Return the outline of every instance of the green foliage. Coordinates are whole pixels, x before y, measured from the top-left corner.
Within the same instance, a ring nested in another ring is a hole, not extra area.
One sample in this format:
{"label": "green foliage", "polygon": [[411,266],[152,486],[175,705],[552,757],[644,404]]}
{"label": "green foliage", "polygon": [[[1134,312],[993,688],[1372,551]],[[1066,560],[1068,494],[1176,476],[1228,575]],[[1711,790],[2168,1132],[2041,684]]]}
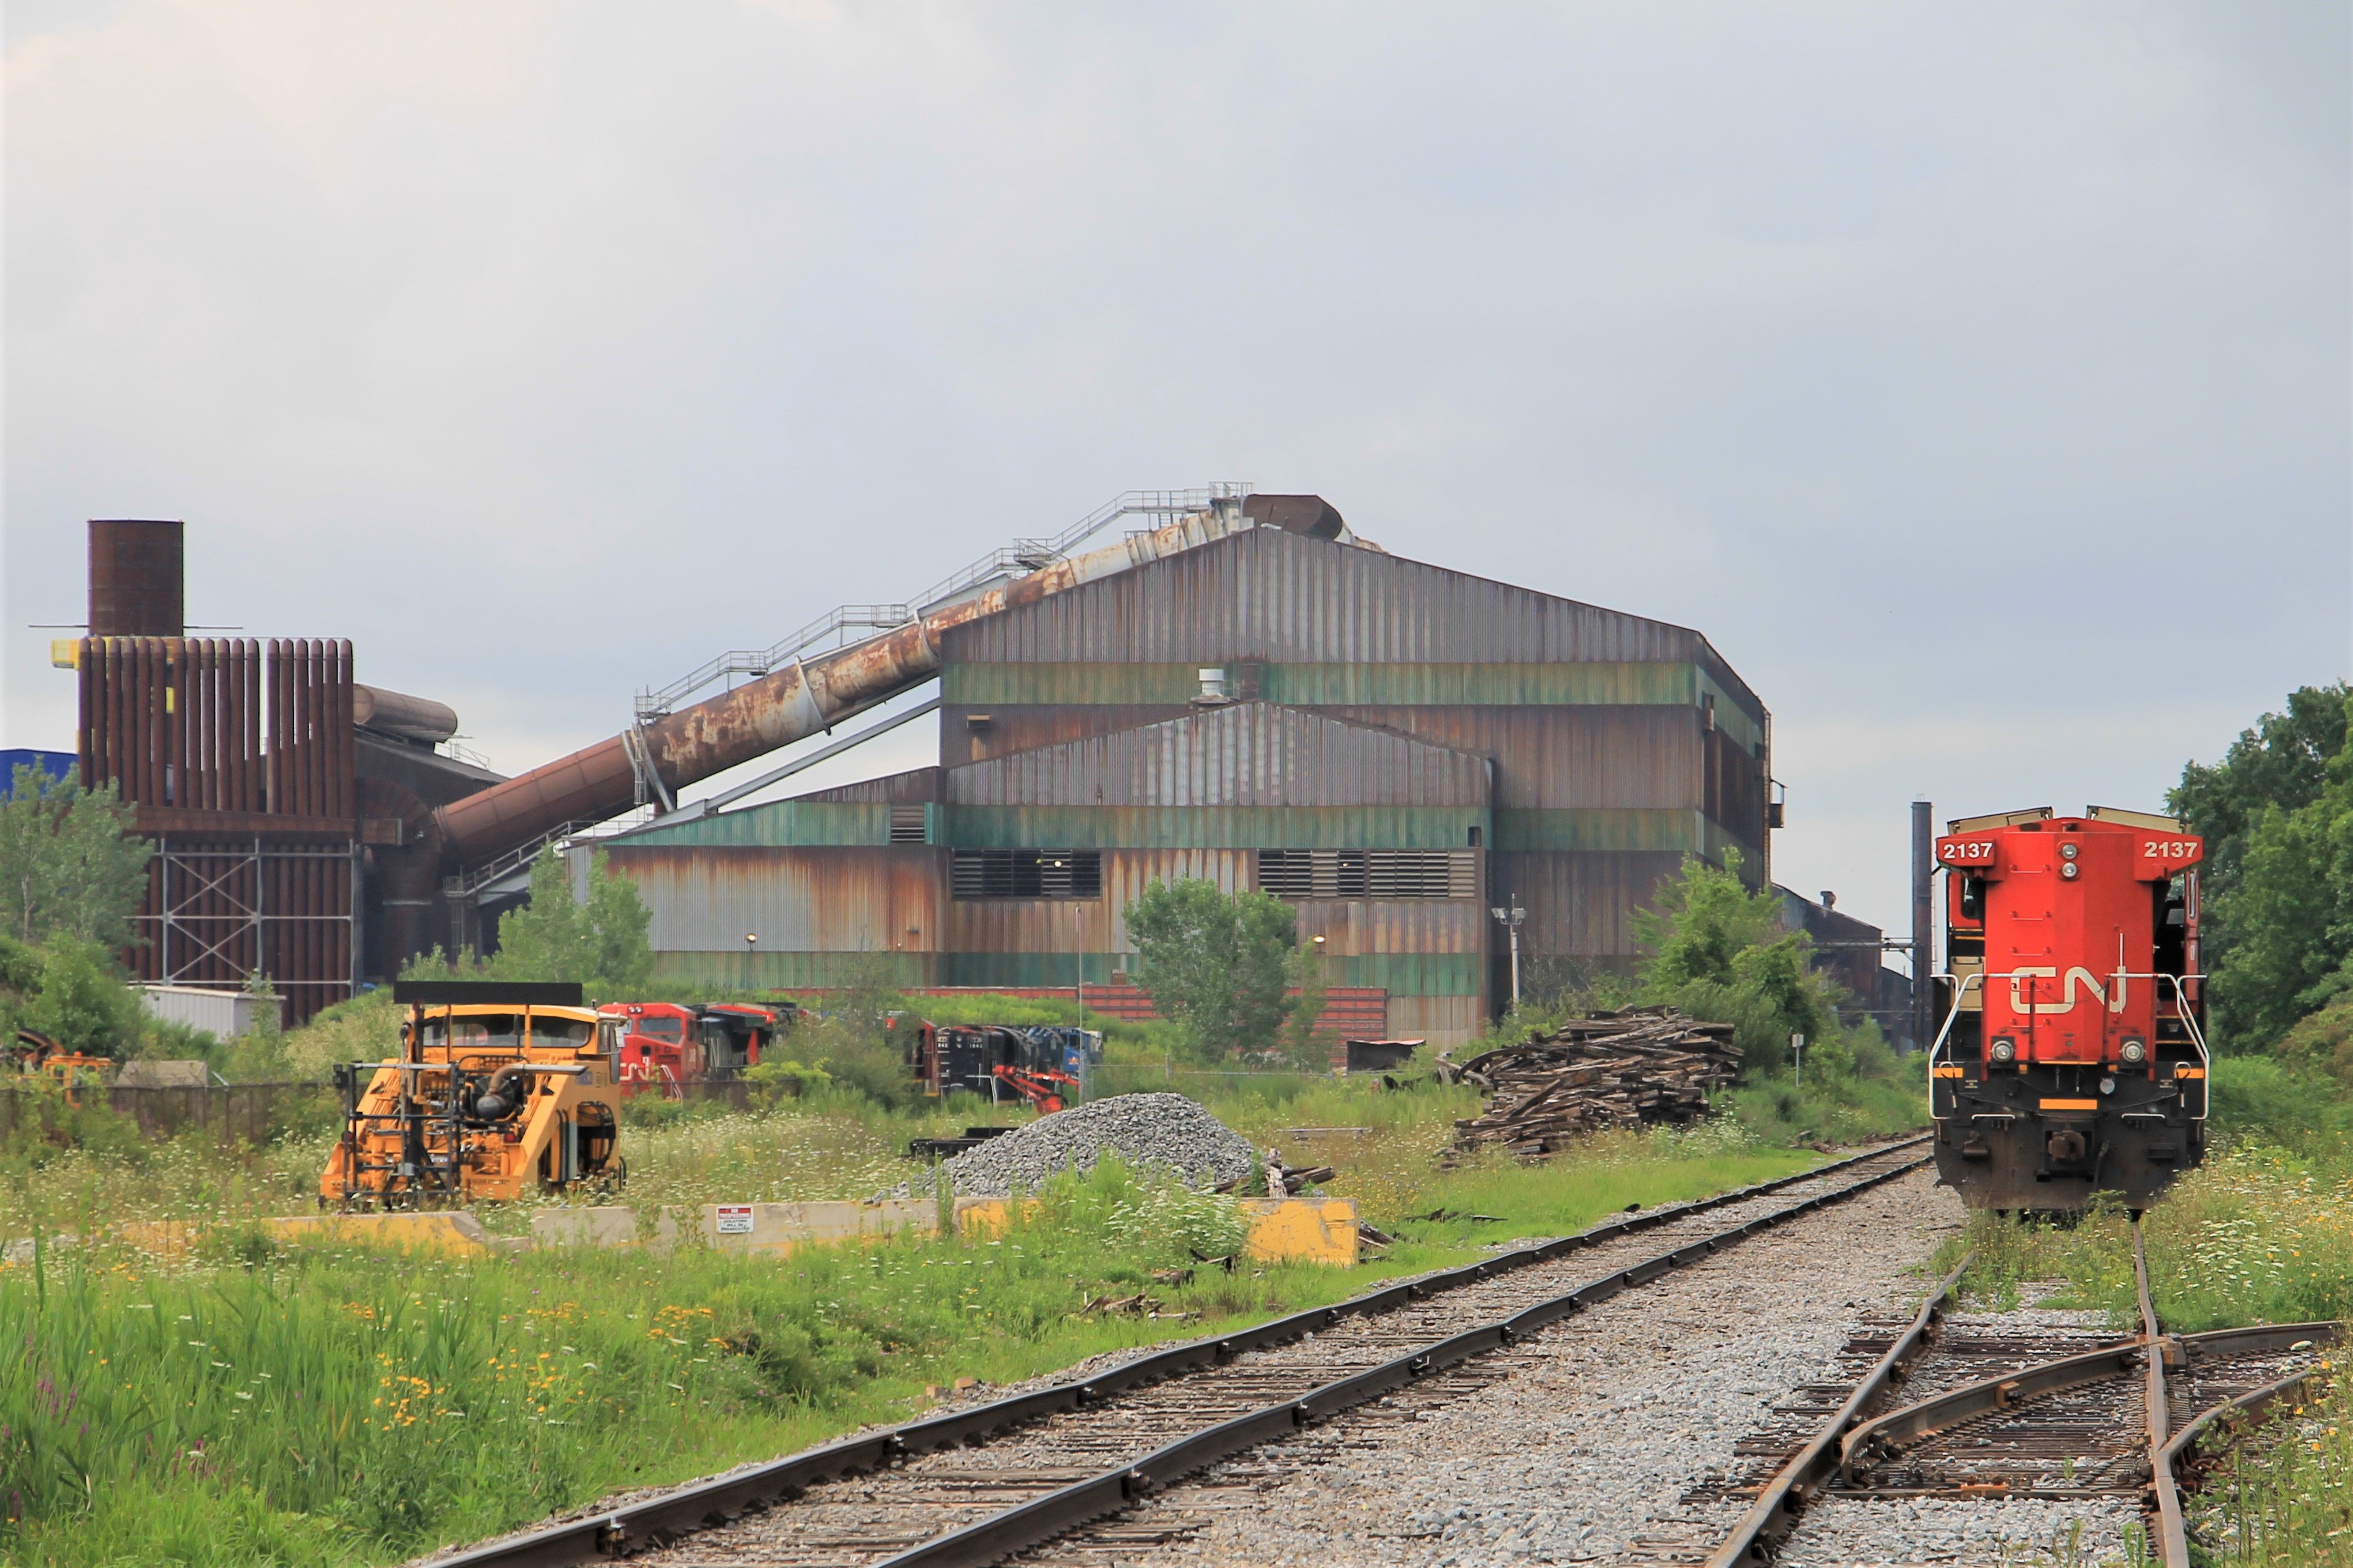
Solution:
{"label": "green foliage", "polygon": [[2233,743],[2221,763],[2211,768],[2191,763],[2168,804],[2207,840],[2207,863],[2200,875],[2205,904],[2205,963],[2213,978],[2213,1034],[2220,1047],[2240,1051],[2271,1050],[2303,1015],[2353,988],[2353,753],[2345,743],[2353,689],[2341,684],[2291,693],[2285,713],[2268,714]]}
{"label": "green foliage", "polygon": [[[2327,781],[2327,763],[2344,750],[2352,688],[2342,682],[2324,688],[2304,687],[2289,694],[2283,712],[2264,714],[2255,726],[2242,732],[2217,765],[2186,763],[2181,783],[2168,794],[2168,808],[2207,841],[2201,878],[2208,900],[2225,898],[2237,888],[2251,832],[2272,806],[2293,813],[2318,798]],[[2231,937],[2217,931],[2216,952],[2227,950]]]}
{"label": "green foliage", "polygon": [[1239,1051],[1270,1049],[1292,1005],[1288,993],[1297,937],[1295,914],[1289,905],[1267,894],[1245,890],[1229,896],[1211,881],[1154,882],[1124,910],[1125,924],[1139,953],[1139,982],[1164,1017],[1178,1024],[1203,1059],[1219,1060]]}
{"label": "green foliage", "polygon": [[2340,1093],[2353,1089],[2353,994],[2341,994],[2293,1026],[2281,1039],[2275,1052],[2281,1064],[2293,1072],[2334,1082]]}
{"label": "green foliage", "polygon": [[1803,933],[1781,930],[1779,896],[1769,888],[1750,891],[1739,879],[1739,852],[1727,848],[1722,868],[1687,856],[1678,877],[1662,881],[1653,898],[1653,910],[1635,915],[1637,941],[1653,954],[1641,971],[1643,1001],[1670,1003],[1696,1017],[1732,1024],[1752,1070],[1768,1070],[1789,1061],[1791,1035],[1803,1033],[1815,1060],[1836,1049],[1836,987],[1809,968],[1810,940]]}
{"label": "green foliage", "polygon": [[110,948],[128,946],[133,938],[129,921],[143,894],[152,846],[128,833],[132,811],[118,802],[112,785],[86,792],[73,772],[58,781],[31,764],[22,764],[14,773],[10,792],[0,803],[0,929],[22,943],[42,943],[58,935]]}
{"label": "green foliage", "polygon": [[1282,1054],[1294,1063],[1310,1066],[1329,1055],[1331,1037],[1318,1030],[1328,998],[1328,984],[1323,946],[1306,942],[1293,950],[1293,982],[1297,994],[1290,999],[1290,1012],[1281,1026],[1279,1039]]}
{"label": "green foliage", "polygon": [[603,849],[592,853],[586,900],[575,900],[568,866],[551,844],[533,864],[528,905],[505,915],[499,923],[500,950],[484,968],[490,978],[539,981],[577,980],[599,1000],[637,994],[651,978],[652,960],[649,939],[650,914],[631,879],[611,870]]}
{"label": "green foliage", "polygon": [[111,953],[93,943],[58,932],[47,943],[36,993],[24,1010],[25,1023],[57,1040],[69,1050],[104,1056],[120,1056],[139,1033],[144,1017],[138,997],[117,975]]}

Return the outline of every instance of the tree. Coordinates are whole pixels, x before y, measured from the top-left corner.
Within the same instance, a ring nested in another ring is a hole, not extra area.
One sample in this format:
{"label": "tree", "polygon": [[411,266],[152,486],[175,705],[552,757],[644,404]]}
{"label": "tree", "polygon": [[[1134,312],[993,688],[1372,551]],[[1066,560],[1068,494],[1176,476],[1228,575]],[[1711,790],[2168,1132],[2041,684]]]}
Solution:
{"label": "tree", "polygon": [[8,934],[26,943],[45,943],[57,935],[116,950],[132,944],[131,917],[144,893],[151,845],[130,834],[131,810],[118,802],[111,785],[87,792],[73,771],[58,781],[30,763],[16,768],[7,797],[0,802],[0,918]]}
{"label": "tree", "polygon": [[1635,914],[1636,940],[1653,953],[1641,971],[1644,999],[1672,1004],[1696,1017],[1736,1025],[1736,1037],[1751,1065],[1762,1068],[1787,1062],[1790,1035],[1804,1034],[1810,1042],[1827,1042],[1835,1031],[1837,987],[1810,968],[1811,942],[1803,932],[1782,930],[1778,896],[1770,887],[1751,891],[1740,881],[1738,851],[1727,849],[1722,868],[1686,855],[1678,875],[1662,881],[1653,898],[1654,909]]}
{"label": "tree", "polygon": [[1295,994],[1290,1000],[1290,1013],[1280,1032],[1282,1053],[1296,1062],[1304,1063],[1314,1058],[1320,1042],[1316,1033],[1328,1000],[1328,984],[1323,947],[1315,943],[1300,943],[1293,952]]}
{"label": "tree", "polygon": [[119,979],[110,950],[73,936],[58,933],[45,946],[37,989],[24,1010],[25,1022],[71,1051],[101,1056],[121,1056],[139,1032],[142,1013],[135,993]]}
{"label": "tree", "polygon": [[1287,904],[1267,894],[1246,890],[1229,896],[1209,880],[1155,881],[1124,910],[1125,928],[1140,956],[1138,981],[1163,1016],[1183,1027],[1204,1056],[1215,1058],[1240,1050],[1270,1048],[1293,1005],[1289,997],[1290,955],[1297,945],[1296,915]]}
{"label": "tree", "polygon": [[[2242,731],[2217,765],[2186,763],[2180,784],[2168,794],[2168,808],[2204,839],[2207,852],[2200,871],[2201,891],[2208,905],[2226,903],[2238,889],[2253,834],[2273,807],[2293,814],[2316,802],[2328,784],[2328,764],[2345,751],[2353,687],[2342,682],[2325,687],[2303,687],[2288,695],[2284,711],[2263,714],[2256,725]],[[2205,961],[2211,969],[2220,963],[2238,939],[2238,932],[2219,917],[2206,937]]]}
{"label": "tree", "polygon": [[617,996],[642,989],[651,979],[652,959],[649,939],[650,914],[631,879],[610,869],[603,849],[592,852],[586,900],[575,899],[568,867],[552,845],[533,863],[528,905],[505,914],[499,922],[500,952],[488,963],[488,973],[497,978],[518,980],[576,980],[597,996]]}

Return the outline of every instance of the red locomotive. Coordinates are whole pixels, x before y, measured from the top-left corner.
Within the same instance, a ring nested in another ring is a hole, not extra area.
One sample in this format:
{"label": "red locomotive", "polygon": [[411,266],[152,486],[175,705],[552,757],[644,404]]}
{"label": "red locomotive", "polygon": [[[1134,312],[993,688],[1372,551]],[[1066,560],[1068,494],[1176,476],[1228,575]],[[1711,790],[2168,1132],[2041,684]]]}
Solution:
{"label": "red locomotive", "polygon": [[2116,1193],[2135,1213],[2147,1207],[2179,1172],[2197,1165],[2204,1154],[2208,1057],[2199,959],[2197,870],[2203,842],[2171,817],[2093,807],[2080,817],[2057,817],[2047,808],[1955,821],[1935,847],[1936,866],[1947,873],[1947,973],[1936,977],[1941,1024],[1930,1055],[1930,1097],[1939,1173],[1972,1207],[2030,1211],[2074,1211],[2097,1192]]}
{"label": "red locomotive", "polygon": [[780,1008],[737,1004],[698,1004],[638,1003],[607,1005],[598,1011],[618,1029],[618,1078],[625,1096],[653,1090],[669,1099],[681,1099],[684,1083],[733,1079],[758,1062],[761,1049],[795,1021],[791,1004]]}

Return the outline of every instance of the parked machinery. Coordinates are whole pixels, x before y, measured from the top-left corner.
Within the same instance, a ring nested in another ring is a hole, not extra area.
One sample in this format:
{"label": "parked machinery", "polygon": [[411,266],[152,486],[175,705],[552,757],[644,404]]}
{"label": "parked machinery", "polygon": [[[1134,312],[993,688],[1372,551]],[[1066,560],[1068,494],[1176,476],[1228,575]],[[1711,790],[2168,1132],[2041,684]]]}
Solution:
{"label": "parked machinery", "polygon": [[617,1149],[619,1089],[613,1047],[617,1033],[583,1005],[578,985],[479,982],[397,982],[394,999],[408,1006],[399,1059],[340,1065],[333,1075],[344,1103],[344,1128],[320,1182],[321,1202],[349,1209],[418,1207],[520,1198],[533,1190],[560,1192],[584,1185],[617,1186],[626,1171]]}
{"label": "parked machinery", "polygon": [[1940,1026],[1930,1053],[1930,1097],[1939,1175],[1974,1208],[2064,1212],[2082,1208],[2095,1192],[2116,1193],[2132,1211],[2147,1208],[2179,1173],[2199,1163],[2204,1152],[2208,1065],[2199,944],[2197,869],[2203,844],[2174,818],[2095,806],[2078,817],[2055,817],[2048,807],[1955,821],[1936,846],[1936,865],[1947,874],[1947,973],[1936,977]]}
{"label": "parked machinery", "polygon": [[104,1089],[118,1066],[111,1058],[69,1051],[55,1039],[27,1027],[16,1028],[12,1058],[19,1074],[46,1078],[62,1089],[69,1103],[79,1105],[83,1089]]}
{"label": "parked machinery", "polygon": [[780,1005],[634,1003],[605,1005],[598,1013],[608,1026],[617,1026],[617,1058],[622,1094],[629,1095],[654,1089],[673,1100],[681,1097],[685,1082],[733,1079],[759,1062],[761,1050],[795,1024],[797,1005],[788,1001]]}
{"label": "parked machinery", "polygon": [[994,1102],[1019,1100],[1047,1113],[1062,1110],[1066,1100],[1083,1097],[1093,1066],[1101,1063],[1103,1037],[1099,1032],[1063,1026],[934,1026],[923,1024],[908,1031],[907,1058],[913,1076],[934,1098],[958,1089],[987,1096]]}

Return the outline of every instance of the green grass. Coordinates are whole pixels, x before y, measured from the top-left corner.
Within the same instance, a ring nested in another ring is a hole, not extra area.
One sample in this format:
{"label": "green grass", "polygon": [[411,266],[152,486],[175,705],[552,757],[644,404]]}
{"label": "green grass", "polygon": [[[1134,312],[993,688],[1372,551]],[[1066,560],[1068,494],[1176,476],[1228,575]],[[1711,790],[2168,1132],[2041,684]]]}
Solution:
{"label": "green grass", "polygon": [[[1232,1114],[1258,1139],[1286,1124],[1376,1126],[1380,1133],[1324,1153],[1400,1238],[1388,1258],[1354,1271],[1300,1265],[1200,1269],[1176,1284],[1152,1276],[1230,1248],[1240,1223],[1228,1201],[1162,1187],[1113,1167],[1057,1186],[1039,1213],[999,1238],[912,1237],[768,1260],[684,1247],[670,1255],[554,1251],[476,1261],[269,1246],[250,1226],[221,1226],[195,1263],[174,1268],[104,1245],[47,1249],[39,1267],[0,1268],[0,1333],[23,1349],[0,1368],[1,1551],[24,1564],[381,1563],[512,1527],[621,1488],[671,1483],[923,1409],[925,1387],[966,1375],[1002,1384],[1102,1352],[1196,1334],[1345,1298],[1383,1278],[1465,1261],[1500,1239],[1577,1229],[1632,1203],[1649,1206],[1803,1169],[1814,1155],[1755,1148],[1736,1133],[1613,1135],[1576,1156],[1525,1168],[1494,1161],[1440,1173],[1429,1162],[1457,1107],[1450,1092],[1384,1096],[1357,1085],[1335,1085]],[[834,1161],[860,1186],[883,1172],[904,1121],[801,1105],[754,1117],[688,1118],[648,1139],[632,1157],[652,1191],[738,1191],[779,1152],[794,1152],[804,1187]],[[283,1213],[277,1197],[314,1170],[311,1148],[266,1151],[242,1165],[164,1147],[137,1173],[109,1172],[100,1156],[69,1158],[61,1173],[83,1184],[52,1191],[40,1217],[93,1223],[132,1180],[163,1178],[163,1209]],[[1081,1316],[1091,1297],[1155,1295],[1164,1318]],[[1498,1222],[1409,1220],[1439,1208],[1502,1216]]]}
{"label": "green grass", "polygon": [[[2144,1219],[2154,1301],[2167,1328],[2185,1333],[2255,1323],[2353,1319],[2353,1148],[2347,1100],[2334,1082],[2286,1071],[2266,1058],[2219,1058],[2215,1067],[2211,1152],[2203,1166],[2181,1178]],[[2246,1437],[2206,1482],[2199,1532],[2214,1552],[2204,1560],[2233,1568],[2300,1568],[2353,1564],[2353,1373],[2342,1350],[2330,1360],[2331,1385],[2305,1406],[2291,1406]],[[1965,1247],[1975,1252],[1963,1289],[1972,1300],[2003,1310],[2017,1305],[2027,1281],[2063,1281],[2050,1305],[2103,1310],[2119,1331],[2137,1327],[2129,1220],[2120,1210],[2098,1207],[2070,1226],[1975,1213],[1935,1263],[1948,1268]]]}

